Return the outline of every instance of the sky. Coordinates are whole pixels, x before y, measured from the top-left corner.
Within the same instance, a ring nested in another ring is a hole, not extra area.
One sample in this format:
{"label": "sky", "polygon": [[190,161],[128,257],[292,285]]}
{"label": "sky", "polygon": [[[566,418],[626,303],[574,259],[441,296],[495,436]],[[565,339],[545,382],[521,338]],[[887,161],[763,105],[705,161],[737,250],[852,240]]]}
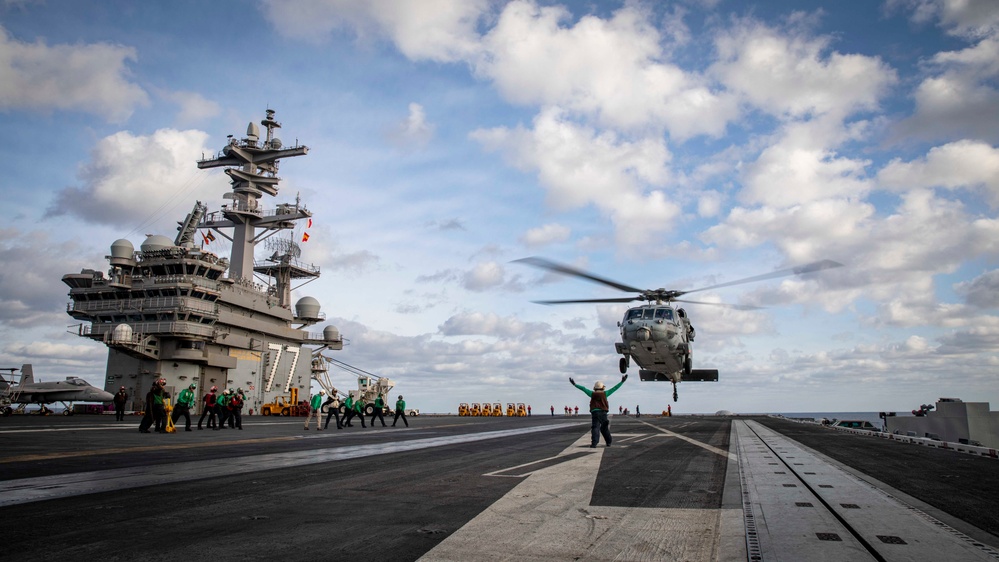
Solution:
{"label": "sky", "polygon": [[[282,161],[279,203],[300,199],[315,216],[301,258],[320,267],[323,277],[297,289],[292,297],[313,296],[349,343],[334,358],[392,380],[409,405],[425,412],[455,412],[460,402],[525,402],[536,411],[588,403],[567,379],[586,385],[621,380],[614,345],[626,304],[544,306],[531,301],[629,296],[611,288],[526,267],[513,260],[540,255],[639,288],[695,289],[829,258],[845,265],[814,276],[785,278],[697,293],[697,300],[758,306],[756,310],[688,305],[696,330],[694,368],[718,368],[719,383],[681,382],[676,404],[669,383],[640,383],[636,368],[610,405],[680,413],[907,411],[945,396],[999,404],[999,4],[990,0],[562,2],[477,0],[126,1],[0,0],[0,122],[8,140],[2,144],[0,266],[0,366],[30,364],[41,381],[78,375],[102,387],[107,348],[77,335],[62,275],[106,267],[111,242],[126,237],[138,248],[147,234],[176,235],[176,225],[199,199],[215,211],[229,187],[222,170],[197,170],[196,160],[211,156],[273,108],[284,144],[307,144],[310,155]],[[334,384],[349,389],[351,375],[333,372]],[[218,239],[208,249],[225,255],[229,249]]]}

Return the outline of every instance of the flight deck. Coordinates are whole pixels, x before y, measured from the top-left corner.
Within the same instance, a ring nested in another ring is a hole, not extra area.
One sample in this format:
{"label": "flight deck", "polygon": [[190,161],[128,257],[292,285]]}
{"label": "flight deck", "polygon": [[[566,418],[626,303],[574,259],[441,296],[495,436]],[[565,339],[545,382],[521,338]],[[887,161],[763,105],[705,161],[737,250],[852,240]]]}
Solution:
{"label": "flight deck", "polygon": [[138,419],[116,423],[111,416],[40,417],[15,415],[0,423],[0,497],[8,532],[4,552],[11,557],[100,557],[113,560],[195,558],[405,560],[999,560],[999,523],[992,503],[999,485],[999,461],[931,450],[770,418],[612,416],[613,447],[589,448],[589,417],[470,418],[421,416],[410,419],[410,427],[376,427],[302,431],[302,418],[245,417],[243,430],[138,434]]}

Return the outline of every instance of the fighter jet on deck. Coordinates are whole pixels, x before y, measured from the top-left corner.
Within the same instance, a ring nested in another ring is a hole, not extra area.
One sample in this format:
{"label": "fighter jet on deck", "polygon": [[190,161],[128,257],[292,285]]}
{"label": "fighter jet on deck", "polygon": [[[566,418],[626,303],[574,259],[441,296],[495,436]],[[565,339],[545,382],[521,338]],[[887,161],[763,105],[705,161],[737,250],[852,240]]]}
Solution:
{"label": "fighter jet on deck", "polygon": [[[25,364],[20,368],[0,368],[0,371],[10,371],[9,376],[0,375],[0,414],[7,417],[13,413],[12,404],[20,404],[19,410],[28,404],[40,404],[45,411],[45,405],[57,402],[62,403],[65,408],[64,415],[72,415],[72,403],[77,401],[88,402],[110,402],[114,399],[111,393],[93,386],[78,377],[66,377],[65,381],[47,382],[35,382],[31,364]],[[19,376],[15,374],[19,369],[21,373]]]}

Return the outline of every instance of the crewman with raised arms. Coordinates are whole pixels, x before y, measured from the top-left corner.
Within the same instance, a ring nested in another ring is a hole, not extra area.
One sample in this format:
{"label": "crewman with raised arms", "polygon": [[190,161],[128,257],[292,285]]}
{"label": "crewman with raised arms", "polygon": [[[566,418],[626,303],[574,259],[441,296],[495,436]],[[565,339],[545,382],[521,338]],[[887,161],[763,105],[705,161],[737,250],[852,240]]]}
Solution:
{"label": "crewman with raised arms", "polygon": [[608,413],[609,409],[608,397],[616,391],[624,383],[629,375],[625,374],[619,383],[607,391],[602,381],[596,382],[592,391],[584,386],[578,384],[570,377],[569,382],[590,397],[590,409],[592,421],[591,426],[591,448],[596,448],[602,434],[607,447],[611,446],[612,438],[609,427]]}

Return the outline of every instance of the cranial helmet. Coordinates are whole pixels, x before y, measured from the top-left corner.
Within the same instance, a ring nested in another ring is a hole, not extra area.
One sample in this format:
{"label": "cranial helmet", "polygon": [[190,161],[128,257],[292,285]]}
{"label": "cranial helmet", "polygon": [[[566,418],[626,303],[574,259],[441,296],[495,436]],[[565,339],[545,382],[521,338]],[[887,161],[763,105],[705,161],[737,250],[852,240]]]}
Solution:
{"label": "cranial helmet", "polygon": [[601,390],[605,389],[605,384],[601,381],[597,381],[594,385],[594,390]]}
{"label": "cranial helmet", "polygon": [[157,382],[157,384],[165,386],[167,382],[165,378],[160,378]]}
{"label": "cranial helmet", "polygon": [[125,390],[125,388],[126,387],[122,386],[121,385],[120,390]]}
{"label": "cranial helmet", "polygon": [[193,390],[194,389],[196,388],[196,384],[194,383],[193,383],[189,385],[189,388]]}
{"label": "cranial helmet", "polygon": [[218,387],[216,386],[212,386],[211,389],[212,392],[216,392],[218,389]]}
{"label": "cranial helmet", "polygon": [[319,392],[319,394],[324,395],[326,394],[326,391],[323,389],[322,388]]}

